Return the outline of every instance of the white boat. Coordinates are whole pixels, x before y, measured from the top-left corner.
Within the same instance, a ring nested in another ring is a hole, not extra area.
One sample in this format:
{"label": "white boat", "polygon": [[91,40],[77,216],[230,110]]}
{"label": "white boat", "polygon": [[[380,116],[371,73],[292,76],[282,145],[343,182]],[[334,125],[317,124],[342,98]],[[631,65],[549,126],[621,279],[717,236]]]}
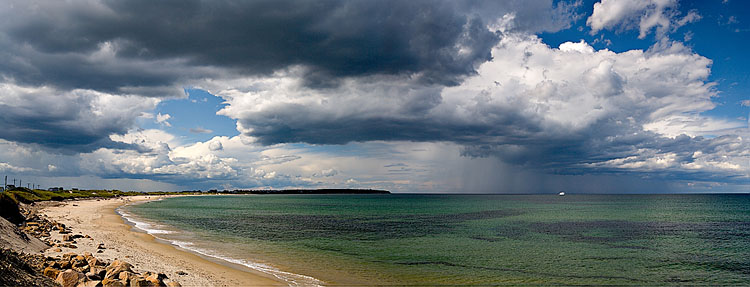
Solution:
{"label": "white boat", "polygon": [[560,191],[559,194],[559,196],[565,196],[565,192],[564,191]]}

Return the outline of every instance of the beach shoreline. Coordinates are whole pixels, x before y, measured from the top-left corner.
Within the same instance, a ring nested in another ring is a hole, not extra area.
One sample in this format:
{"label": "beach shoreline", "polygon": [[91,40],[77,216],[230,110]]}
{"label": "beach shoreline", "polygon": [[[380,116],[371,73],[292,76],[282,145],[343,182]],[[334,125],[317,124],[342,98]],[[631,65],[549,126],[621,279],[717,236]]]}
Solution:
{"label": "beach shoreline", "polygon": [[[134,226],[127,224],[124,218],[116,210],[124,205],[155,200],[170,196],[131,196],[108,199],[90,199],[60,202],[46,202],[38,204],[38,210],[52,220],[63,223],[71,229],[74,234],[88,235],[92,238],[80,238],[74,249],[66,247],[50,248],[43,253],[48,256],[58,256],[67,252],[90,252],[100,258],[110,261],[117,259],[124,260],[134,265],[134,270],[138,272],[150,270],[156,270],[165,274],[171,279],[178,282],[183,286],[287,286],[288,284],[269,275],[241,265],[206,257],[172,245],[149,234],[136,230]],[[63,235],[53,234],[52,239],[61,240]],[[99,249],[100,244],[105,249]]]}

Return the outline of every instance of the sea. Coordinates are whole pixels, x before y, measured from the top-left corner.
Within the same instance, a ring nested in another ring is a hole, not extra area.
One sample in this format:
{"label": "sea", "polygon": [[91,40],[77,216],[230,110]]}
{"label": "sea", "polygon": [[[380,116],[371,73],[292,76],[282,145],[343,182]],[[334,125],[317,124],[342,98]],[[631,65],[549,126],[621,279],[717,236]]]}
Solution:
{"label": "sea", "polygon": [[369,285],[679,285],[750,285],[750,195],[487,195],[392,194],[388,195],[230,195],[177,197],[121,207],[118,212],[139,230],[184,249],[218,260],[246,266],[287,282],[290,286]]}

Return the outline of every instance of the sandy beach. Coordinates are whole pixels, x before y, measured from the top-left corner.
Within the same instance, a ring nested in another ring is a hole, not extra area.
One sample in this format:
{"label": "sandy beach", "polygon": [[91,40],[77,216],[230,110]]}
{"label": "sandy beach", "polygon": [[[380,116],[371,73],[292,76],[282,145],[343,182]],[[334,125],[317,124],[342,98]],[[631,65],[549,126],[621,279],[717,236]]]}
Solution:
{"label": "sandy beach", "polygon": [[[183,286],[286,286],[286,284],[267,275],[242,266],[215,262],[158,240],[151,235],[133,230],[115,211],[120,206],[135,202],[159,199],[157,196],[137,196],[109,199],[98,199],[61,202],[46,202],[39,205],[40,211],[51,219],[62,223],[71,228],[73,234],[87,235],[92,238],[80,238],[76,240],[77,249],[63,248],[49,248],[44,255],[55,256],[68,252],[90,252],[99,258],[110,260],[121,259],[133,264],[136,272],[154,271],[164,273],[171,279],[178,282]],[[63,236],[54,232],[51,238],[60,240]],[[97,253],[100,243],[104,246],[101,253]]]}

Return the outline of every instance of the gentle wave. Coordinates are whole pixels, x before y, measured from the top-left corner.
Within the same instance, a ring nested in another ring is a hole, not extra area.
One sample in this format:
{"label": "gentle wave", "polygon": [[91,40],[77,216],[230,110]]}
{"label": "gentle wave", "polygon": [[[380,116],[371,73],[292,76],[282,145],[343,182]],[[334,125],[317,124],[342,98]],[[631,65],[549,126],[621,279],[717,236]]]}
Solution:
{"label": "gentle wave", "polygon": [[155,224],[145,222],[134,219],[133,216],[118,209],[118,213],[137,228],[147,233],[152,235],[157,234],[169,234],[174,233],[174,231],[166,230],[158,228]]}
{"label": "gentle wave", "polygon": [[282,271],[273,267],[267,265],[246,260],[233,258],[221,255],[206,249],[194,247],[194,243],[174,240],[166,240],[171,243],[184,249],[206,256],[226,261],[232,263],[242,265],[257,271],[272,275],[277,278],[286,282],[291,286],[323,286],[323,282],[319,280],[309,276]]}
{"label": "gentle wave", "polygon": [[172,240],[156,236],[158,234],[170,234],[175,232],[171,231],[155,228],[155,224],[148,223],[135,219],[133,215],[123,211],[121,207],[115,211],[127,221],[133,224],[136,228],[178,247],[206,256],[236,264],[242,265],[257,271],[271,275],[289,284],[289,286],[324,286],[322,281],[309,276],[282,271],[276,268],[264,264],[242,259],[233,258],[219,254],[214,251],[206,249],[194,247],[195,243],[184,241]]}

